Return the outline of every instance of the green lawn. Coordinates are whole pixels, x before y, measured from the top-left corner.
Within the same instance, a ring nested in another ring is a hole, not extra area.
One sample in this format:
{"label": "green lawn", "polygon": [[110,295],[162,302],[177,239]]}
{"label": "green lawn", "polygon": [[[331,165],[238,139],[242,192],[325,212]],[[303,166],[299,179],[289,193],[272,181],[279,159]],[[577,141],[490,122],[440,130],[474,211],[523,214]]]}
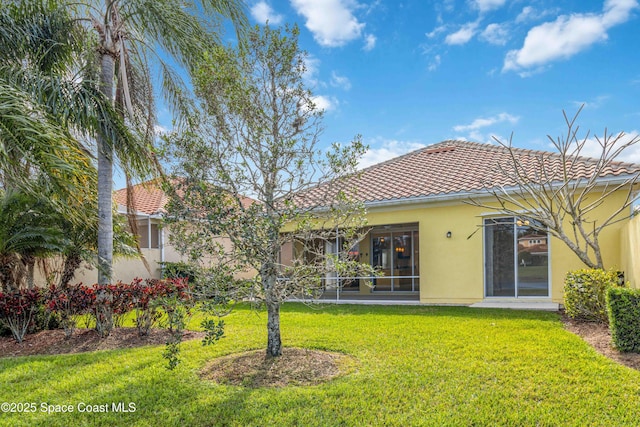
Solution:
{"label": "green lawn", "polygon": [[[408,307],[324,306],[320,310],[290,303],[282,309],[282,328],[285,345],[344,352],[359,360],[355,372],[320,386],[273,389],[251,389],[216,385],[199,379],[197,372],[210,358],[265,346],[266,313],[240,308],[227,318],[227,337],[212,347],[202,347],[198,341],[183,345],[183,364],[174,371],[166,371],[161,346],[78,355],[0,359],[0,402],[36,403],[38,412],[15,414],[0,413],[0,425],[53,425],[227,426],[309,425],[313,426],[410,425],[607,426],[640,425],[640,372],[619,365],[597,354],[579,338],[565,331],[556,314],[502,310],[485,310],[456,307]],[[77,413],[78,404],[109,405],[113,402],[135,403],[135,413]],[[52,405],[73,405],[75,413],[49,414],[40,412],[42,402]]]}

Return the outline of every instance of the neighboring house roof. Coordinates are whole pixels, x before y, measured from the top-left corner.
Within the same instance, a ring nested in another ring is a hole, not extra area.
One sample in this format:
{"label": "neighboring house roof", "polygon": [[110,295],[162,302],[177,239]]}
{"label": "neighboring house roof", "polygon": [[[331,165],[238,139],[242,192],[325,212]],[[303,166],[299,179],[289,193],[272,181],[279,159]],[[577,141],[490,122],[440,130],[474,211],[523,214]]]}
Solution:
{"label": "neighboring house roof", "polygon": [[[168,197],[160,187],[160,180],[152,180],[132,186],[132,207],[134,211],[150,215],[159,214],[165,212],[165,207],[168,202]],[[116,202],[123,207],[127,207],[127,190],[125,188],[115,191],[114,196]]]}
{"label": "neighboring house roof", "polygon": [[[361,171],[361,175],[349,177],[334,188],[352,189],[356,191],[356,197],[365,203],[388,202],[401,200],[431,198],[436,199],[441,196],[480,192],[489,188],[514,186],[516,183],[501,173],[499,168],[513,169],[513,159],[508,149],[499,145],[463,141],[449,140],[426,147],[369,167]],[[514,148],[513,153],[530,178],[535,179],[540,170],[541,163],[545,164],[547,170],[560,170],[561,158],[555,153]],[[611,177],[640,173],[640,165],[631,163],[616,162],[600,176]],[[595,169],[598,159],[579,157],[576,165],[574,179],[589,177]],[[327,184],[313,188],[297,196],[304,198],[303,204],[310,204],[312,200],[321,199],[327,190]]]}
{"label": "neighboring house roof", "polygon": [[[160,185],[161,181],[157,179],[148,181],[132,186],[132,207],[135,212],[151,215],[161,214],[166,212],[165,207],[169,201],[169,198],[162,189]],[[126,208],[127,204],[127,190],[124,188],[115,191],[114,196],[116,202],[120,205]],[[248,207],[256,201],[246,196],[240,196],[240,200],[244,207]]]}
{"label": "neighboring house roof", "polygon": [[518,238],[518,240],[539,239],[546,239],[547,237],[546,235],[538,234],[527,234],[529,235],[525,235]]}

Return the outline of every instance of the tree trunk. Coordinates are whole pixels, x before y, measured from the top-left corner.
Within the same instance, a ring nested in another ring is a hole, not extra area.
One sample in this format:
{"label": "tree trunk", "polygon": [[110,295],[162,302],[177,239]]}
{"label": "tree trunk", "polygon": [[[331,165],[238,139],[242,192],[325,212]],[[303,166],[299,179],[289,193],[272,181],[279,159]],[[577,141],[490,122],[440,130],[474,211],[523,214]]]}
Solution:
{"label": "tree trunk", "polygon": [[[110,141],[106,140],[102,135],[98,135],[97,141],[98,173],[98,237],[97,241],[98,259],[98,283],[102,285],[108,284],[112,277],[113,235],[112,198],[113,194],[113,148]],[[114,100],[115,50],[110,27],[104,29],[104,37],[101,48],[101,59],[100,90],[110,101]],[[105,290],[100,290],[96,297],[96,329],[102,337],[108,336],[113,328],[112,295]]]}
{"label": "tree trunk", "polygon": [[32,255],[28,255],[24,257],[24,261],[26,266],[26,279],[28,289],[34,289],[35,285],[35,268],[36,258]]}
{"label": "tree trunk", "polygon": [[281,356],[282,352],[281,336],[280,331],[280,303],[277,301],[267,301],[268,319],[267,328],[268,332],[267,355],[273,357]]}
{"label": "tree trunk", "polygon": [[[99,135],[97,139],[98,151],[98,240],[98,284],[107,284],[111,281],[112,271],[113,241],[113,221],[112,214],[113,180],[113,149],[108,141],[103,137]],[[101,60],[101,79],[100,86],[101,90],[109,99],[113,100],[113,81],[115,66],[114,58],[109,54],[103,54]]]}
{"label": "tree trunk", "polygon": [[82,261],[80,255],[74,252],[72,252],[65,257],[64,262],[63,270],[60,278],[59,285],[61,287],[68,287],[69,283],[73,280],[76,271],[80,266]]}
{"label": "tree trunk", "polygon": [[280,321],[280,301],[276,293],[277,279],[273,263],[263,263],[261,270],[261,276],[262,284],[265,295],[265,301],[268,313],[267,329],[268,335],[267,348],[266,352],[268,356],[277,357],[282,354],[281,346]]}

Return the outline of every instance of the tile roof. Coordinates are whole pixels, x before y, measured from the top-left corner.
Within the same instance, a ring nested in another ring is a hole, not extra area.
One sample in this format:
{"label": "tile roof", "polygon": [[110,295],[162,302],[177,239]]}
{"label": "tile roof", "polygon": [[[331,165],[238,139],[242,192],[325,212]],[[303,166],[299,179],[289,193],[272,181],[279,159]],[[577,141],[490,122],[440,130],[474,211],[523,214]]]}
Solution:
{"label": "tile roof", "polygon": [[[160,180],[156,179],[132,186],[133,210],[139,212],[150,215],[161,214],[166,212],[165,207],[169,201],[169,198],[160,187]],[[127,193],[125,187],[114,192],[114,198],[116,202],[123,207],[127,207]],[[256,201],[246,196],[239,196],[244,207],[248,207]],[[177,186],[177,182],[172,181],[172,185]],[[178,194],[182,194],[178,188]]]}
{"label": "tile roof", "polygon": [[[363,170],[360,177],[350,177],[337,185],[333,184],[333,188],[346,188],[356,190],[357,198],[366,203],[410,199],[480,192],[489,188],[515,186],[515,181],[502,174],[500,169],[513,170],[513,161],[508,149],[499,145],[463,141],[449,140],[426,147],[369,167]],[[541,170],[540,166],[544,163],[547,171],[560,171],[561,159],[559,155],[554,153],[516,148],[512,152],[530,179],[537,179]],[[600,177],[611,177],[640,173],[640,164],[614,162]],[[578,157],[574,168],[575,172],[574,179],[586,178],[593,174],[598,159]],[[311,200],[322,198],[329,185],[324,184],[298,195],[309,204]]]}
{"label": "tile roof", "polygon": [[[150,215],[164,213],[164,208],[168,202],[168,198],[161,188],[159,180],[151,180],[143,183],[132,186],[133,210]],[[115,191],[114,196],[115,201],[123,207],[127,207],[127,192],[125,188]]]}

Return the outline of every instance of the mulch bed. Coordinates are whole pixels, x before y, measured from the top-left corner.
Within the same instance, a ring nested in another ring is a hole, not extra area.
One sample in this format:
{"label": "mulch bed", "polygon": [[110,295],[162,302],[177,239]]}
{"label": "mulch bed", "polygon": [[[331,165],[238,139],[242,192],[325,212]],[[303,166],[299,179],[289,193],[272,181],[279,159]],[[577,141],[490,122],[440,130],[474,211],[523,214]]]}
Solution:
{"label": "mulch bed", "polygon": [[314,350],[295,348],[283,348],[282,357],[268,357],[264,349],[235,354],[216,359],[207,364],[201,372],[201,378],[224,384],[253,388],[264,387],[282,387],[290,385],[307,386],[320,384],[347,373],[349,367],[355,366],[355,359],[345,354]]}
{"label": "mulch bed", "polygon": [[[22,343],[16,343],[12,337],[0,337],[0,357],[65,354],[88,352],[99,350],[107,350],[136,347],[148,345],[158,345],[165,344],[171,335],[164,329],[153,329],[148,336],[139,336],[136,328],[114,328],[108,338],[102,340],[94,329],[77,329],[69,340],[65,340],[64,330],[49,330],[27,335]],[[204,333],[200,332],[186,331],[183,339],[186,340],[204,337]]]}
{"label": "mulch bed", "polygon": [[563,314],[562,320],[566,329],[579,336],[601,354],[621,364],[640,371],[640,354],[636,353],[621,353],[613,347],[611,336],[608,326],[604,324],[574,320]]}

